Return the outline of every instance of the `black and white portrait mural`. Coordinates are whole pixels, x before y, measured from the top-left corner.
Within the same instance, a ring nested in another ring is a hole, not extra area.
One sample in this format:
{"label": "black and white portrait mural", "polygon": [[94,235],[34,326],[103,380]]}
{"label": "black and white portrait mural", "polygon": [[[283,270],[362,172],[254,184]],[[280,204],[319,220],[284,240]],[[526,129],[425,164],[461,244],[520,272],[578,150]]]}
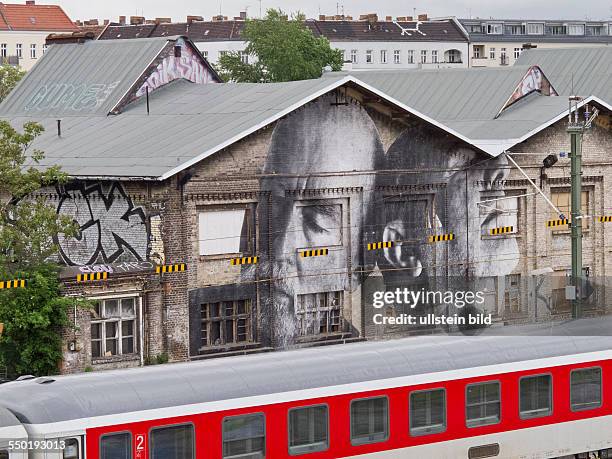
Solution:
{"label": "black and white portrait mural", "polygon": [[[516,226],[516,213],[505,199],[504,183],[510,170],[504,157],[490,158],[457,139],[420,121],[404,122],[402,128],[387,129],[378,116],[355,102],[339,102],[333,94],[321,97],[278,121],[273,130],[260,171],[258,202],[239,210],[211,212],[200,216],[200,227],[206,234],[200,241],[200,255],[216,256],[223,252],[258,255],[258,263],[240,266],[240,278],[235,285],[197,289],[191,293],[192,311],[192,348],[229,344],[222,332],[211,326],[198,335],[202,303],[207,310],[232,299],[233,308],[245,309],[240,298],[251,298],[250,303],[256,310],[251,318],[261,332],[254,340],[271,347],[285,347],[311,340],[338,339],[376,335],[378,331],[372,328],[373,292],[393,291],[397,288],[436,289],[453,287],[453,279],[502,277],[513,272],[519,263],[519,251],[515,238],[482,238],[488,229],[500,226]],[[438,244],[427,243],[430,235],[454,234],[453,240]],[[382,313],[397,316],[406,310],[391,303]],[[391,246],[369,251],[367,243],[392,242]],[[228,238],[226,227],[241,223],[243,228]],[[436,310],[435,306],[418,311],[424,313]],[[492,206],[483,206],[481,201],[493,202]]]}

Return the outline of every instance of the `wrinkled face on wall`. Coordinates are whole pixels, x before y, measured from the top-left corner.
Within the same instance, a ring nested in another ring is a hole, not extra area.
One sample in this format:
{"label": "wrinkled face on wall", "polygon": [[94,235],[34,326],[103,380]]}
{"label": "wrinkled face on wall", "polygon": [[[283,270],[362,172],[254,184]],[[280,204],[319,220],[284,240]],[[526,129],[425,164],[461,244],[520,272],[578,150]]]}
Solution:
{"label": "wrinkled face on wall", "polygon": [[[451,137],[429,128],[420,126],[406,129],[391,146],[386,156],[386,174],[380,174],[378,179],[381,186],[391,190],[401,185],[413,187],[401,192],[384,192],[382,214],[384,225],[382,236],[384,241],[403,241],[392,248],[384,250],[384,257],[380,261],[386,281],[390,279],[393,284],[415,283],[433,273],[463,276],[470,274],[478,276],[496,276],[508,274],[517,266],[519,255],[515,238],[485,238],[488,229],[498,226],[516,226],[516,214],[504,211],[504,200],[493,201],[486,206],[479,204],[482,200],[504,198],[503,182],[510,173],[506,157],[487,158],[464,146]],[[428,235],[453,233],[455,240],[444,243],[448,249],[447,254],[442,245],[427,243]]]}
{"label": "wrinkled face on wall", "polygon": [[[310,309],[313,299],[306,295],[316,292],[334,292],[353,289],[347,271],[347,259],[360,259],[362,228],[372,216],[374,172],[383,155],[383,149],[376,126],[364,109],[354,104],[337,105],[333,96],[324,96],[282,120],[275,127],[263,172],[261,188],[271,194],[270,214],[265,216],[263,206],[259,206],[259,222],[269,221],[270,245],[261,244],[262,261],[258,269],[272,280],[273,296],[270,300],[273,310],[287,336],[280,337],[280,341],[289,341],[298,333],[296,326],[309,327],[309,324],[297,324],[296,312],[301,309]],[[329,255],[320,257],[301,257],[300,251],[327,247]],[[354,193],[347,199],[347,189],[353,189]],[[312,316],[313,326],[317,318]],[[332,302],[338,299],[327,299]]]}

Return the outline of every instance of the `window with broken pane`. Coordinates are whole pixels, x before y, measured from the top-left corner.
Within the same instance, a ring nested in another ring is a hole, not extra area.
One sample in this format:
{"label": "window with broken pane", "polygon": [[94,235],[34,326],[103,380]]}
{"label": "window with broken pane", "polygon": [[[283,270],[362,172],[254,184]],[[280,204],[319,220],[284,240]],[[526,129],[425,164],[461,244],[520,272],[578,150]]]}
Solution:
{"label": "window with broken pane", "polygon": [[91,314],[91,346],[92,358],[110,357],[116,355],[133,354],[137,352],[136,345],[136,297],[126,297],[100,300],[95,302]]}
{"label": "window with broken pane", "polygon": [[246,343],[251,341],[250,324],[251,326],[251,299],[235,300],[205,303],[201,305],[201,344],[203,347]]}
{"label": "window with broken pane", "polygon": [[298,320],[299,334],[303,336],[321,335],[324,334],[342,332],[342,324],[341,315],[343,294],[342,290],[332,292],[323,292],[299,295],[297,303],[296,314]]}

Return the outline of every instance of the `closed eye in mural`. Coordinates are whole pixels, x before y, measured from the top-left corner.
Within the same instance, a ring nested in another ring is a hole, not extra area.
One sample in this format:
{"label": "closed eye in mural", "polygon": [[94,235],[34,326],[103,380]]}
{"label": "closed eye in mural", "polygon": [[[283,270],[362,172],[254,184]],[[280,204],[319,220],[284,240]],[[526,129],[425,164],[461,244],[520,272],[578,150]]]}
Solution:
{"label": "closed eye in mural", "polygon": [[59,191],[60,201],[56,212],[72,217],[79,227],[79,234],[75,237],[66,237],[60,233],[57,238],[62,260],[69,265],[82,265],[100,262],[109,263],[119,260],[126,261],[146,259],[147,254],[148,234],[144,208],[136,206],[120,184],[114,183],[107,186],[100,184],[90,185],[72,185]]}

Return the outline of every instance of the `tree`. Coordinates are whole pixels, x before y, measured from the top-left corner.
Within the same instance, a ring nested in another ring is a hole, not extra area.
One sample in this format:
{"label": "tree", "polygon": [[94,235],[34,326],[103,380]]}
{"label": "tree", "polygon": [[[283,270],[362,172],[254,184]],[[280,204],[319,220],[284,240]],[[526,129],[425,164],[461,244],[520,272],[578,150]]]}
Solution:
{"label": "tree", "polygon": [[226,53],[220,57],[218,65],[220,74],[225,81],[244,82],[282,82],[318,78],[326,66],[330,66],[332,70],[337,71],[341,69],[343,62],[341,51],[330,47],[329,41],[324,37],[315,37],[312,32],[304,23],[305,17],[299,13],[289,18],[279,9],[269,9],[264,19],[248,19],[241,34],[247,43],[245,53],[255,58],[253,63],[244,62],[240,53],[234,52]]}
{"label": "tree", "polygon": [[2,64],[0,67],[0,102],[6,98],[6,97],[26,73],[18,67],[7,64]]}
{"label": "tree", "polygon": [[39,162],[45,157],[39,150],[30,151],[32,143],[44,128],[38,124],[30,122],[23,125],[23,132],[19,132],[6,121],[0,121],[0,280],[27,279],[27,288],[0,289],[0,321],[5,325],[0,341],[0,365],[5,366],[11,375],[28,374],[42,375],[56,372],[61,358],[61,331],[68,323],[66,310],[75,306],[75,300],[61,296],[57,264],[51,261],[58,252],[56,241],[58,233],[73,236],[77,234],[77,229],[72,219],[57,214],[54,208],[48,205],[43,196],[36,196],[35,192],[41,188],[66,182],[68,177],[57,167],[42,169]]}

